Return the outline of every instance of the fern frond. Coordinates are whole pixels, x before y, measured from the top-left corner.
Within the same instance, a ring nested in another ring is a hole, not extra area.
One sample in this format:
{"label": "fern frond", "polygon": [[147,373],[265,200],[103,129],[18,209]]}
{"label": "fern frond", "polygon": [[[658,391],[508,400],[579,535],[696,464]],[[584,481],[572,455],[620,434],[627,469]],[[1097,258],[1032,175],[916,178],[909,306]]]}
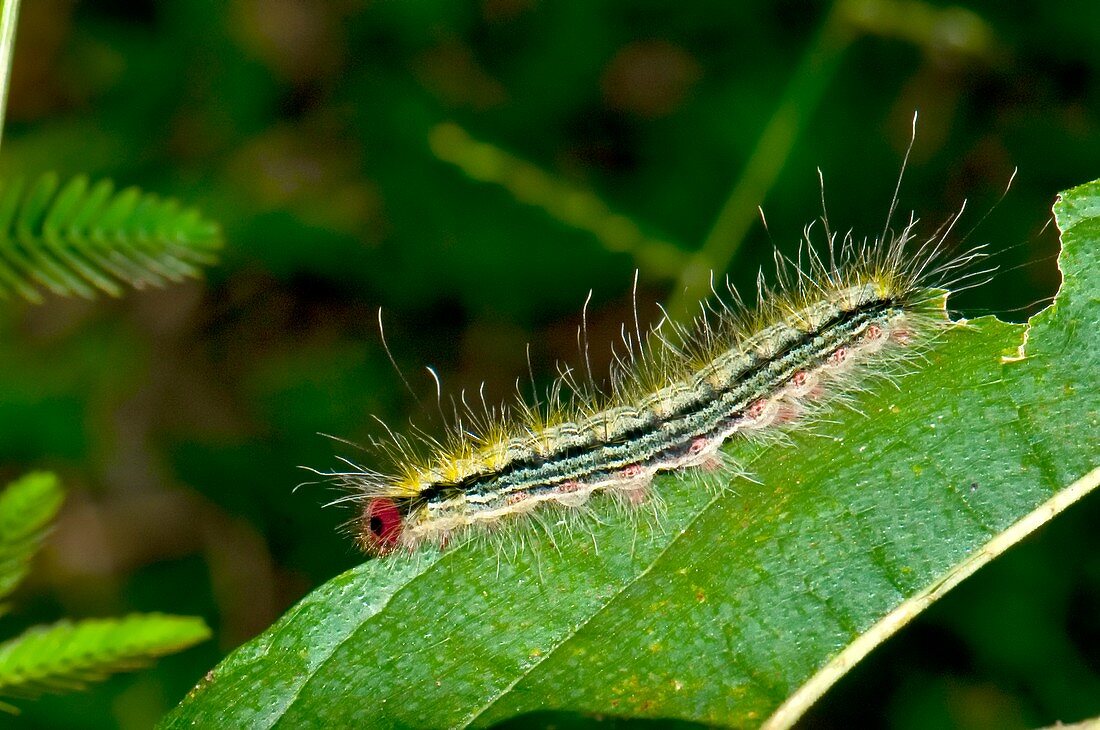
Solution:
{"label": "fern frond", "polygon": [[64,499],[64,494],[55,475],[47,472],[32,472],[9,484],[0,495],[0,599],[9,595],[26,576],[31,561]]}
{"label": "fern frond", "polygon": [[120,297],[125,283],[139,289],[198,276],[202,265],[213,263],[222,242],[220,228],[191,208],[183,208],[178,201],[143,192],[133,187],[116,192],[112,181],[104,180],[91,185],[87,176],[77,176],[62,186],[56,173],[43,175],[29,186],[19,178],[0,183],[0,297],[14,293],[35,304],[42,301],[41,288],[63,296],[95,297],[98,292]]}
{"label": "fern frond", "polygon": [[63,621],[50,626],[33,627],[19,636],[0,645],[0,695],[11,697],[30,697],[46,692],[60,692],[80,689],[90,682],[99,681],[114,673],[136,669],[149,664],[154,658],[186,648],[209,637],[210,630],[200,618],[155,614],[137,614],[118,619],[94,619],[74,623]]}

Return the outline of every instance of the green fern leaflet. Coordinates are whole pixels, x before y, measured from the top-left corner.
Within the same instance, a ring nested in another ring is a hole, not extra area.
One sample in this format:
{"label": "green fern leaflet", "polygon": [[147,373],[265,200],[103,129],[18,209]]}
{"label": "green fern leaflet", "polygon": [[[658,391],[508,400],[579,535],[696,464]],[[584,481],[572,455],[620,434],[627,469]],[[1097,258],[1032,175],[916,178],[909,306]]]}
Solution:
{"label": "green fern leaflet", "polygon": [[26,475],[9,485],[0,495],[0,599],[5,598],[15,589],[27,574],[30,562],[40,545],[65,497],[55,475],[47,472],[35,472]]}
{"label": "green fern leaflet", "polygon": [[146,614],[114,619],[92,619],[74,623],[63,621],[50,626],[35,626],[15,638],[0,644],[0,694],[10,697],[31,697],[43,692],[60,692],[81,689],[88,683],[102,680],[112,673],[131,670],[147,665],[153,658],[176,651],[209,638],[210,631],[200,618]]}
{"label": "green fern leaflet", "polygon": [[43,302],[42,289],[61,295],[93,298],[99,293],[120,297],[126,284],[139,289],[199,276],[201,266],[213,263],[223,238],[219,227],[192,208],[184,208],[178,201],[147,193],[132,187],[117,192],[109,179],[92,184],[86,176],[79,176],[62,185],[57,175],[50,173],[27,185],[21,178],[0,182],[0,296],[8,298],[12,293],[34,303]]}

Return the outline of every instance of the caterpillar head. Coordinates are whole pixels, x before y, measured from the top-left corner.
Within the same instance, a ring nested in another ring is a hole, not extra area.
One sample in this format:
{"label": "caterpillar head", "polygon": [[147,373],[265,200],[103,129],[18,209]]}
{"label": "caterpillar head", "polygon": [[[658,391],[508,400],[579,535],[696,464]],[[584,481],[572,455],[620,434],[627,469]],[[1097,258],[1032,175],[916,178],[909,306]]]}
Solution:
{"label": "caterpillar head", "polygon": [[367,552],[374,555],[384,555],[390,553],[399,545],[404,528],[405,517],[395,501],[386,497],[375,497],[366,502],[361,519],[359,539],[362,548]]}

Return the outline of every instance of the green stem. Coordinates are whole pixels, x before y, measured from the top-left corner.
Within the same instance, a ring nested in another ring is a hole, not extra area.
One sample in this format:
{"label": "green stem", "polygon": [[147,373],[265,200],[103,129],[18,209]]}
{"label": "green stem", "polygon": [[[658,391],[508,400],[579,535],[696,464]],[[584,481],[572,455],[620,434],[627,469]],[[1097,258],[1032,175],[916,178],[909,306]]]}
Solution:
{"label": "green stem", "polygon": [[2,0],[0,7],[0,138],[2,138],[3,126],[10,82],[11,66],[19,5],[19,0]]}
{"label": "green stem", "polygon": [[757,214],[757,207],[774,184],[804,126],[823,95],[852,36],[845,18],[846,0],[838,0],[827,15],[789,83],[779,104],[760,136],[739,180],[735,184],[702,245],[682,269],[679,279],[671,294],[667,309],[673,319],[682,320],[687,318],[694,303],[708,291],[711,272],[725,272],[739,249],[749,228]]}

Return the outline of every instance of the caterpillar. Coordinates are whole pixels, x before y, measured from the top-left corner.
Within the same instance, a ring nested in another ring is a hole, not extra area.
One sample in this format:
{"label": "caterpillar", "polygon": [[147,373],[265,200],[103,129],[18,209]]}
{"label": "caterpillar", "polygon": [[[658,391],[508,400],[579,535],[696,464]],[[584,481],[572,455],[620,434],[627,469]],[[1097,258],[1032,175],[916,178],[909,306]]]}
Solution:
{"label": "caterpillar", "polygon": [[544,509],[581,509],[595,494],[613,494],[628,503],[644,502],[654,476],[661,472],[738,471],[720,447],[734,438],[775,438],[838,402],[847,402],[872,379],[894,380],[919,360],[941,330],[953,323],[945,310],[945,291],[979,274],[970,264],[986,256],[980,247],[949,257],[945,241],[962,210],[927,239],[917,239],[912,215],[904,229],[870,240],[832,234],[824,217],[825,245],[813,244],[809,225],[795,259],[775,253],[775,277],[758,276],[756,304],[750,308],[728,283],[722,297],[714,287],[691,326],[680,326],[665,317],[643,337],[635,316],[635,332],[623,336],[627,354],[616,357],[606,389],[578,385],[570,370],[563,371],[541,404],[518,398],[513,406],[471,408],[464,397],[444,437],[391,431],[374,445],[389,468],[370,469],[346,460],[352,470],[329,474],[359,507],[353,528],[360,548],[374,556],[430,544],[443,547],[464,533],[493,528]]}

